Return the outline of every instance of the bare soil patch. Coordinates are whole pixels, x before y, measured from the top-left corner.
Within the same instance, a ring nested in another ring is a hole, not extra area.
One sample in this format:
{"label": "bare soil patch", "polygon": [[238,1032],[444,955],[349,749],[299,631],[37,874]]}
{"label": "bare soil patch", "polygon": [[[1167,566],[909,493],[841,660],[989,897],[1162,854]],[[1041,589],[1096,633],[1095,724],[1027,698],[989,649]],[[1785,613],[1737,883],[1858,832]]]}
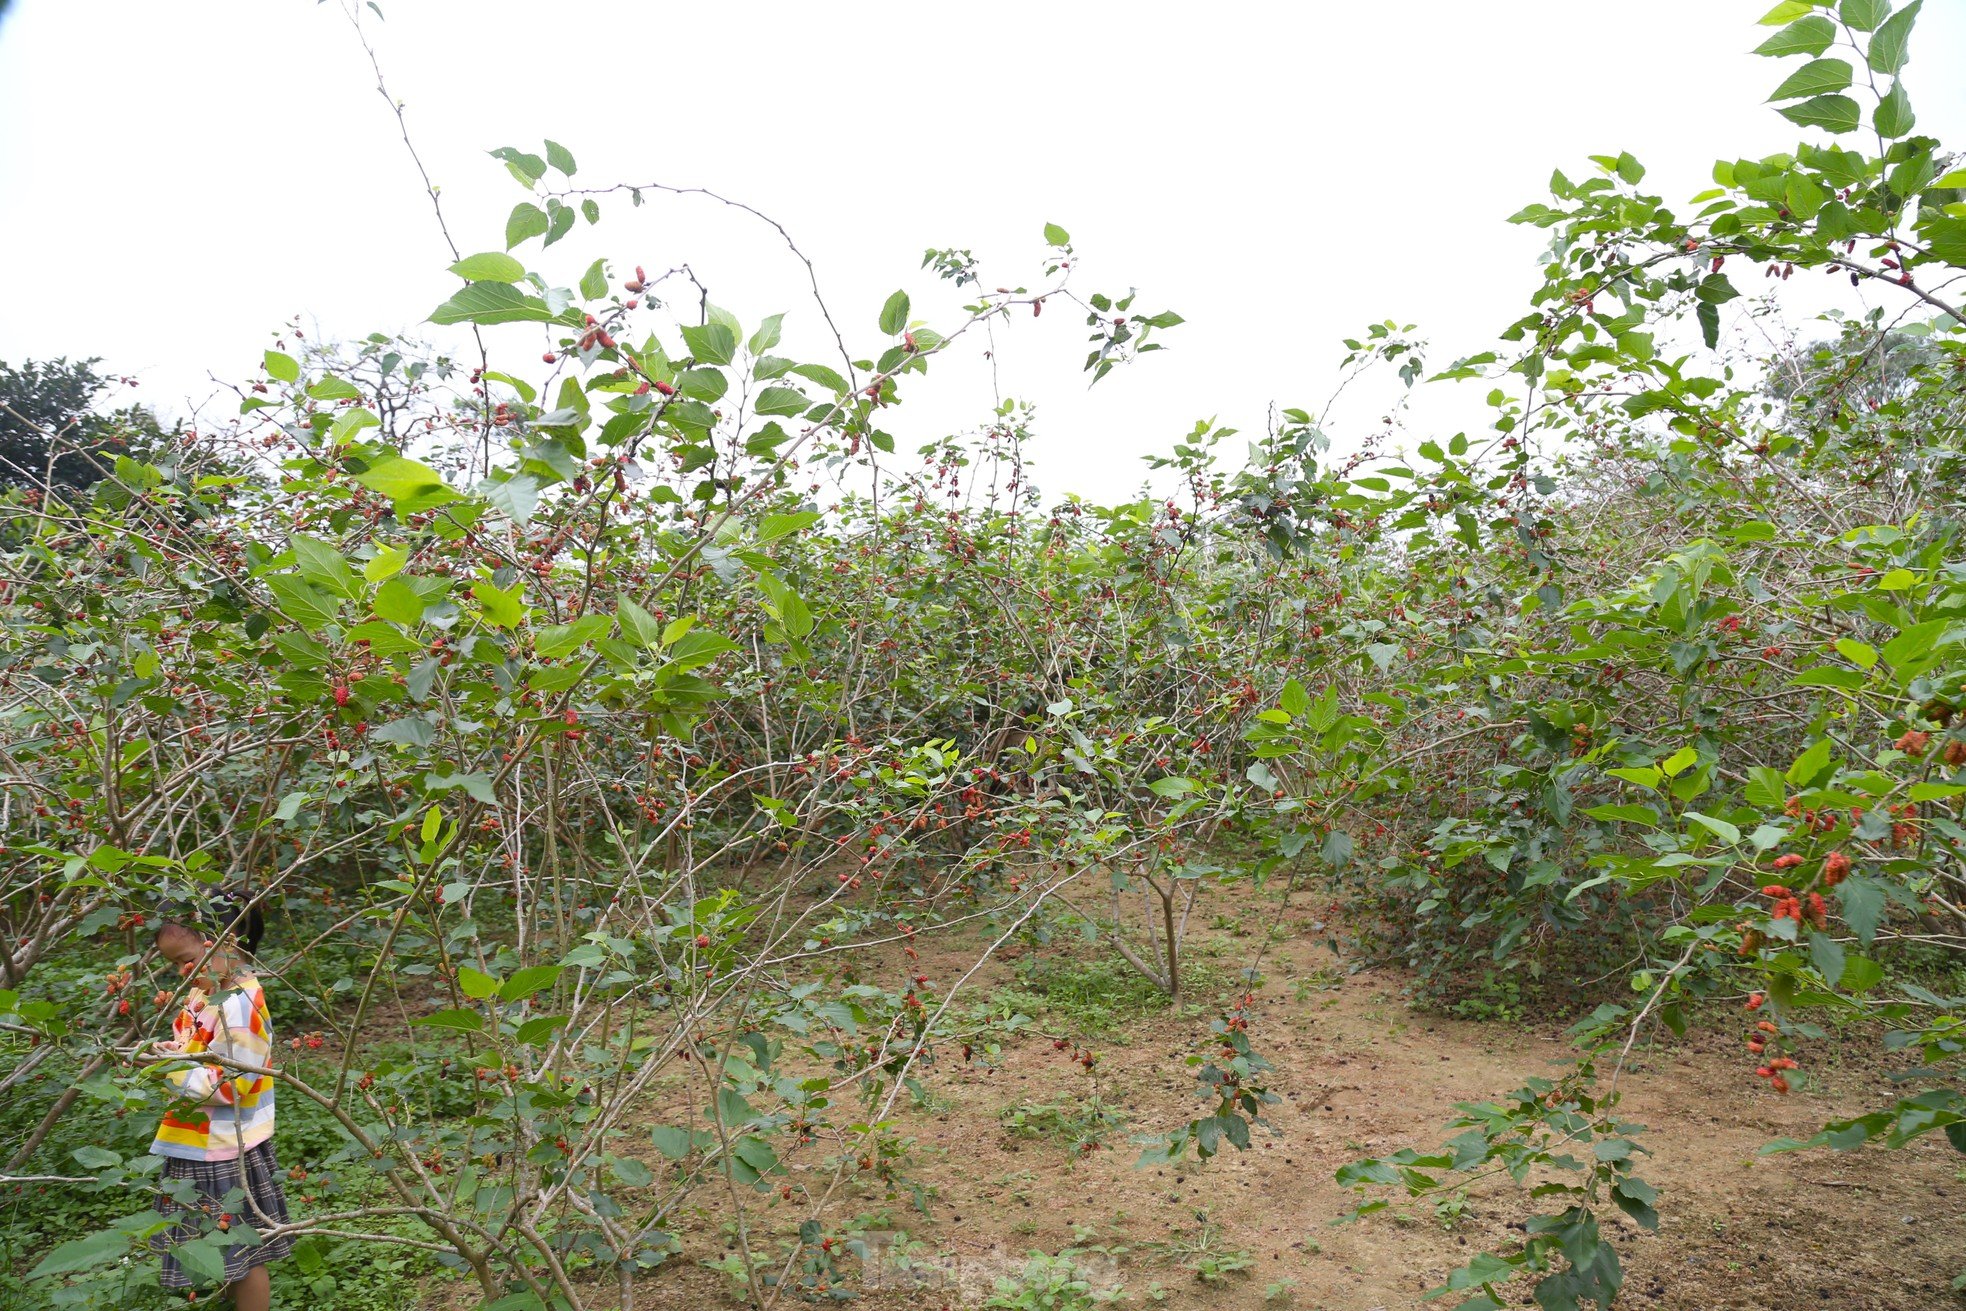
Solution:
{"label": "bare soil patch", "polygon": [[[981,1305],[996,1277],[1016,1273],[1030,1253],[1077,1248],[1094,1283],[1120,1281],[1135,1307],[1361,1310],[1410,1307],[1478,1249],[1509,1246],[1531,1205],[1507,1180],[1471,1188],[1459,1216],[1439,1217],[1430,1198],[1334,1228],[1359,1197],[1334,1183],[1334,1171],[1357,1157],[1437,1144],[1456,1102],[1493,1099],[1573,1058],[1558,1021],[1456,1021],[1414,1009],[1399,971],[1343,972],[1314,925],[1322,899],[1299,893],[1282,914],[1290,935],[1266,951],[1251,1040],[1277,1067],[1271,1134],[1206,1163],[1139,1169],[1130,1133],[1166,1130],[1199,1113],[1186,1056],[1209,1048],[1209,1005],[1146,1012],[1113,1032],[1074,1035],[1099,1057],[1090,1073],[1054,1046],[1055,1016],[1005,1046],[996,1066],[944,1058],[922,1074],[929,1104],[899,1103],[897,1130],[918,1140],[907,1174],[936,1193],[926,1216],[902,1196],[860,1188],[826,1218],[861,1217],[873,1237],[905,1231],[905,1241],[868,1266],[857,1306],[916,1309]],[[1621,1305],[1675,1311],[1817,1306],[1863,1311],[1926,1311],[1960,1304],[1949,1283],[1966,1263],[1966,1159],[1935,1134],[1900,1152],[1756,1154],[1771,1138],[1809,1136],[1827,1119],[1867,1109],[1893,1097],[1884,1056],[1863,1039],[1821,1044],[1807,1086],[1783,1098],[1763,1087],[1739,1041],[1711,1030],[1640,1051],[1622,1078],[1624,1116],[1648,1126],[1643,1176],[1659,1188],[1660,1229],[1648,1234],[1612,1211],[1605,1219],[1627,1272]],[[684,1227],[684,1257],[641,1286],[637,1307],[690,1308],[729,1303],[726,1277],[697,1265],[726,1246],[721,1217],[706,1209]],[[1068,1136],[1014,1127],[1020,1109],[1108,1106],[1128,1117],[1099,1150],[1078,1150]],[[1197,954],[1225,997],[1276,908],[1248,903],[1249,937],[1196,928]],[[923,937],[921,961],[891,965],[947,981],[972,961],[981,942]],[[971,983],[978,1000],[1018,982],[1032,948],[993,959]],[[752,1217],[769,1234],[793,1232],[802,1211],[762,1199]],[[1040,959],[1084,959],[1087,946],[1035,948]],[[820,1187],[823,1166],[793,1168]],[[1196,1274],[1214,1256],[1217,1279]]]}

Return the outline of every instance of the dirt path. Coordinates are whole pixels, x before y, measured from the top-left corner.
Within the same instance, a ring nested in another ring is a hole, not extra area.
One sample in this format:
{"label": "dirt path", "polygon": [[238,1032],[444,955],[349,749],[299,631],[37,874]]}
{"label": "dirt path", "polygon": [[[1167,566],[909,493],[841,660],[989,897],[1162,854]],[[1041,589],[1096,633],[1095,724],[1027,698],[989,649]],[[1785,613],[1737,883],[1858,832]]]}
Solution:
{"label": "dirt path", "polygon": [[[1136,1298],[1158,1281],[1170,1307],[1260,1307],[1270,1285],[1294,1280],[1294,1306],[1337,1310],[1412,1306],[1473,1250],[1509,1242],[1508,1222],[1529,1212],[1512,1185],[1477,1190],[1457,1224],[1443,1228],[1427,1201],[1336,1229],[1327,1223],[1357,1200],[1332,1179],[1337,1167],[1361,1155],[1436,1144],[1456,1101],[1489,1099],[1568,1064],[1570,1053],[1557,1026],[1422,1018],[1404,1004],[1401,976],[1369,971],[1293,997],[1292,979],[1329,976],[1332,961],[1299,911],[1303,932],[1271,950],[1252,1028],[1284,1098],[1270,1118],[1277,1134],[1199,1167],[1136,1170],[1130,1143],[1075,1161],[1068,1144],[1011,1139],[998,1124],[1003,1107],[1065,1094],[1098,1095],[1127,1109],[1141,1129],[1162,1129],[1193,1112],[1186,1056],[1203,1045],[1207,1020],[1158,1017],[1128,1032],[1128,1046],[1100,1045],[1096,1079],[1038,1038],[1007,1049],[1001,1067],[936,1079],[953,1105],[932,1116],[903,1115],[901,1130],[946,1153],[919,1171],[940,1189],[943,1204],[916,1235],[988,1272],[1034,1249],[1055,1252],[1092,1228],[1091,1243],[1131,1246],[1119,1269]],[[1811,1135],[1825,1119],[1872,1106],[1889,1091],[1880,1069],[1833,1068],[1787,1098],[1765,1090],[1738,1043],[1715,1039],[1649,1051],[1625,1077],[1624,1115],[1650,1127],[1642,1140],[1654,1153],[1641,1173],[1660,1188],[1661,1229],[1651,1235],[1618,1218],[1628,1305],[1693,1310],[1811,1306],[1897,1311],[1950,1305],[1949,1281],[1966,1262],[1966,1159],[1935,1134],[1902,1152],[1755,1154],[1771,1137]],[[1252,1267],[1211,1286],[1144,1246],[1197,1236],[1201,1209],[1219,1229],[1218,1251],[1247,1250]],[[1250,947],[1236,940],[1224,964],[1239,963]]]}
{"label": "dirt path", "polygon": [[[1156,1012],[1092,1045],[1100,1057],[1092,1075],[1036,1034],[1007,1043],[997,1067],[943,1065],[926,1076],[931,1105],[901,1110],[895,1127],[918,1141],[909,1173],[938,1192],[930,1216],[868,1190],[828,1217],[829,1228],[855,1211],[907,1230],[921,1274],[910,1276],[889,1250],[859,1306],[916,1309],[981,1305],[995,1277],[1017,1271],[1028,1253],[1075,1246],[1114,1249],[1088,1258],[1088,1274],[1123,1281],[1131,1305],[1176,1308],[1406,1309],[1476,1250],[1508,1245],[1529,1204],[1508,1182],[1473,1189],[1459,1218],[1443,1224],[1428,1198],[1341,1228],[1329,1223],[1360,1200],[1333,1181],[1337,1167],[1361,1156],[1439,1144],[1455,1101],[1492,1099],[1570,1062],[1559,1024],[1454,1021],[1420,1014],[1405,1004],[1405,978],[1390,970],[1341,976],[1312,926],[1311,898],[1299,896],[1284,920],[1296,931],[1268,953],[1251,1037],[1274,1064],[1282,1101],[1249,1152],[1226,1151],[1206,1165],[1136,1169],[1128,1132],[1163,1130],[1197,1113],[1187,1055],[1207,1047],[1208,1015]],[[1882,1067],[1823,1043],[1808,1087],[1783,1098],[1764,1088],[1736,1037],[1718,1035],[1643,1052],[1625,1075],[1623,1116],[1650,1127],[1640,1140],[1654,1153],[1639,1172],[1659,1188],[1660,1230],[1647,1234],[1620,1216],[1611,1232],[1626,1269],[1622,1306],[1697,1311],[1828,1306],[1849,1311],[1928,1311],[1960,1305],[1948,1283],[1966,1264],[1966,1161],[1936,1134],[1901,1152],[1755,1154],[1771,1137],[1808,1137],[1825,1119],[1867,1108],[1890,1096]],[[1093,1096],[1124,1110],[1132,1121],[1089,1156],[1055,1138],[1015,1136],[1001,1122],[1006,1108],[1048,1102],[1083,1107]],[[649,1282],[639,1305],[682,1309],[722,1300],[721,1278],[692,1264],[717,1246],[708,1216],[689,1236],[685,1260]],[[1210,1253],[1247,1255],[1247,1267],[1205,1284],[1185,1263],[1205,1229]],[[928,947],[918,968],[951,978],[970,943]],[[1233,974],[1252,952],[1255,938],[1217,939],[1220,973]],[[994,961],[977,981],[984,992],[1013,980],[1014,961]],[[767,1207],[760,1220],[795,1222]]]}

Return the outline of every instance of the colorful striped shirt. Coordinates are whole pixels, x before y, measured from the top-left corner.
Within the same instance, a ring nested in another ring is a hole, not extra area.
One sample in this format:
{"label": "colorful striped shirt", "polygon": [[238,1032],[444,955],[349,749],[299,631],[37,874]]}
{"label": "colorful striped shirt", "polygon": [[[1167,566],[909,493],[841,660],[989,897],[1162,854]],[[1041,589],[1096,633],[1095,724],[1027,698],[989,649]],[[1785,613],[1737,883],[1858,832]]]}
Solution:
{"label": "colorful striped shirt", "polygon": [[[269,1075],[238,1072],[217,1064],[187,1060],[160,1066],[163,1076],[176,1086],[177,1098],[162,1118],[151,1150],[155,1155],[196,1160],[231,1160],[272,1137],[275,1119],[274,1081]],[[205,1052],[262,1068],[272,1067],[272,1028],[263,992],[255,976],[242,975],[214,1001],[193,990],[172,1029],[187,1058]]]}

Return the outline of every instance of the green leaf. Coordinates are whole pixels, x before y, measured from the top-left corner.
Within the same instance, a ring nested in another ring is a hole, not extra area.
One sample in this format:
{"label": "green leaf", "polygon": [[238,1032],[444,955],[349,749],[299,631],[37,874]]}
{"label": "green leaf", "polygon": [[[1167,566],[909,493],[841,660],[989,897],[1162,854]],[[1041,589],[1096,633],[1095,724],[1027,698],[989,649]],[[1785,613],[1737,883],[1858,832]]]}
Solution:
{"label": "green leaf", "polygon": [[616,1178],[626,1187],[635,1188],[645,1187],[653,1182],[654,1176],[647,1166],[635,1159],[608,1154],[605,1159]]}
{"label": "green leaf", "polygon": [[1890,11],[1890,0],[1840,0],[1839,15],[1843,23],[1854,30],[1866,32],[1873,31]]}
{"label": "green leaf", "polygon": [[526,271],[522,263],[509,255],[501,252],[487,252],[465,257],[450,266],[450,271],[468,281],[517,282],[525,278]]}
{"label": "green leaf", "polygon": [[701,401],[707,405],[714,405],[723,399],[723,393],[729,390],[729,379],[723,376],[723,370],[683,370],[676,374],[676,390],[694,401]]}
{"label": "green leaf", "polygon": [[504,161],[514,178],[530,188],[544,175],[546,163],[537,155],[507,146],[487,152],[493,157]]}
{"label": "green leaf", "polygon": [[1830,19],[1821,15],[1811,14],[1792,23],[1766,40],[1753,51],[1757,54],[1772,57],[1781,57],[1801,53],[1818,56],[1834,42],[1837,30]]}
{"label": "green leaf", "polygon": [[543,299],[527,295],[505,282],[471,282],[430,313],[429,321],[440,325],[467,322],[487,325],[511,322],[548,322],[554,317]]}
{"label": "green leaf", "polygon": [[1280,694],[1279,707],[1294,719],[1306,715],[1312,704],[1309,694],[1297,679],[1292,678],[1287,680]]}
{"label": "green leaf", "polygon": [[728,329],[734,342],[743,340],[745,336],[740,320],[735,314],[714,303],[706,303],[703,307],[703,312],[706,322],[720,324]]}
{"label": "green leaf", "polygon": [[1833,744],[1828,737],[1820,739],[1803,752],[1792,764],[1786,772],[1785,777],[1788,783],[1805,788],[1813,785],[1830,766]]}
{"label": "green leaf", "polygon": [[1814,97],[1794,105],[1782,107],[1778,112],[1800,126],[1816,126],[1832,133],[1844,133],[1856,130],[1861,121],[1861,110],[1856,101],[1847,96],[1835,94]]}
{"label": "green leaf", "polygon": [[181,1267],[200,1283],[218,1283],[224,1280],[225,1255],[214,1238],[202,1237],[172,1246],[171,1252]]}
{"label": "green leaf", "polygon": [[1686,819],[1699,825],[1731,845],[1738,844],[1741,837],[1738,827],[1731,823],[1696,811],[1688,810],[1683,813]]}
{"label": "green leaf", "polygon": [[1878,926],[1882,918],[1885,899],[1882,885],[1868,876],[1851,875],[1836,890],[1843,917],[1861,942],[1868,947],[1873,940]]}
{"label": "green leaf", "polygon": [[523,1290],[482,1304],[477,1311],[548,1311],[546,1303],[534,1293]]}
{"label": "green leaf", "polygon": [[1837,639],[1834,645],[1836,650],[1848,660],[1866,670],[1874,668],[1878,660],[1878,652],[1868,644],[1848,637]]}
{"label": "green leaf", "polygon": [[649,612],[631,598],[622,595],[618,605],[617,617],[623,636],[639,647],[646,649],[656,645],[662,641],[663,624]]}
{"label": "green leaf", "polygon": [[1882,591],[1905,591],[1916,587],[1918,583],[1918,575],[1909,569],[1895,568],[1886,572],[1878,581],[1878,589]]}
{"label": "green leaf", "polygon": [[1846,991],[1856,993],[1867,991],[1883,980],[1884,971],[1881,965],[1865,956],[1847,955],[1841,973],[1835,983]]}
{"label": "green leaf", "polygon": [[507,220],[505,232],[506,248],[511,249],[531,238],[545,235],[549,229],[549,219],[543,210],[529,202],[520,202],[511,212]]}
{"label": "green leaf", "polygon": [[568,1017],[547,1015],[530,1017],[518,1027],[514,1036],[518,1042],[526,1045],[542,1047],[549,1045],[553,1034],[569,1024]]}
{"label": "green leaf", "polygon": [[1748,782],[1743,792],[1748,802],[1765,810],[1779,810],[1785,807],[1787,796],[1784,778],[1780,772],[1768,766],[1758,765],[1748,769]]}
{"label": "green leaf", "polygon": [[1651,1185],[1635,1177],[1626,1177],[1613,1186],[1612,1194],[1614,1203],[1644,1229],[1655,1230],[1658,1226],[1658,1216],[1654,1205],[1657,1196],[1656,1191]]}
{"label": "green leaf", "polygon": [[365,646],[371,654],[384,656],[403,654],[421,654],[424,650],[423,643],[405,636],[393,623],[372,620],[358,624],[344,634],[345,641],[352,646]]}
{"label": "green leaf", "polygon": [[1703,344],[1709,349],[1715,349],[1717,345],[1720,325],[1718,307],[1713,303],[1702,301],[1696,307],[1696,317],[1701,329]]}
{"label": "green leaf", "polygon": [[1656,788],[1663,776],[1661,769],[1649,765],[1639,767],[1616,767],[1605,770],[1608,775],[1648,788]]}
{"label": "green leaf", "polygon": [[1902,81],[1898,80],[1882,98],[1873,113],[1873,125],[1879,135],[1888,140],[1900,138],[1909,134],[1916,121],[1916,116],[1911,107]]}
{"label": "green leaf", "polygon": [[576,220],[576,213],[573,207],[564,205],[556,200],[549,200],[548,205],[549,230],[543,244],[549,247],[564,237],[573,227]]}
{"label": "green leaf", "polygon": [[363,576],[369,583],[380,583],[400,572],[407,562],[409,554],[406,548],[382,544],[377,547],[376,554],[363,565]]}
{"label": "green leaf", "polygon": [[[429,721],[419,716],[409,716],[391,722],[371,731],[368,741],[377,742],[391,742],[419,748],[429,746],[435,739],[435,730]],[[433,807],[429,813],[434,815],[442,813]]]}
{"label": "green leaf", "polygon": [[582,276],[579,285],[580,295],[589,300],[597,300],[605,298],[608,292],[604,259],[596,259]]}
{"label": "green leaf", "polygon": [[815,382],[837,393],[849,390],[849,384],[843,376],[826,366],[818,364],[795,364],[787,371]]}
{"label": "green leaf", "polygon": [[808,405],[807,398],[795,389],[781,386],[773,386],[762,389],[753,405],[758,414],[774,416],[792,416],[802,413]]}
{"label": "green leaf", "polygon": [[485,804],[496,804],[496,797],[492,790],[490,777],[483,773],[473,773],[440,775],[434,772],[424,774],[423,785],[427,792],[449,791],[461,787],[473,798]]}
{"label": "green leaf", "polygon": [[1161,778],[1149,784],[1149,790],[1164,798],[1179,797],[1195,790],[1198,785],[1191,778],[1170,776]]}
{"label": "green leaf", "polygon": [[1846,959],[1843,947],[1829,934],[1812,931],[1809,936],[1809,950],[1811,962],[1827,983],[1833,987],[1838,985],[1845,971]]}
{"label": "green leaf", "polygon": [[130,1252],[130,1239],[117,1230],[102,1230],[84,1237],[62,1243],[49,1252],[26,1276],[31,1280],[74,1273],[118,1259]]}
{"label": "green leaf", "polygon": [[525,967],[515,972],[498,988],[498,995],[501,1001],[512,1002],[529,998],[548,987],[558,978],[564,967],[558,965]]}
{"label": "green leaf", "polygon": [[456,499],[457,495],[432,468],[420,462],[395,455],[386,455],[354,478],[365,487],[388,497],[400,507],[405,502],[413,501],[424,507]]}
{"label": "green leaf", "polygon": [[670,647],[671,660],[664,668],[678,672],[699,667],[712,662],[720,655],[738,649],[737,643],[720,634],[700,629],[694,629],[683,633],[671,642],[665,629],[665,645]]}
{"label": "green leaf", "polygon": [[477,1032],[485,1029],[485,1020],[478,1011],[467,1009],[447,1009],[428,1016],[410,1020],[411,1025],[417,1027],[432,1027],[464,1032]]}
{"label": "green leaf", "polygon": [[356,581],[354,573],[338,550],[326,542],[305,534],[295,534],[291,543],[299,573],[312,585],[345,599],[355,599],[362,590]]}
{"label": "green leaf", "polygon": [[1815,217],[1828,197],[1828,193],[1807,176],[1800,173],[1792,173],[1786,180],[1784,188],[1784,200],[1793,217],[1805,222]]}
{"label": "green leaf", "polygon": [[318,631],[334,620],[338,612],[338,603],[331,597],[320,592],[297,575],[282,574],[269,577],[266,584],[274,594],[277,605],[281,612],[306,629]]}
{"label": "green leaf", "polygon": [[1921,225],[1933,255],[1956,267],[1966,267],[1966,217],[1947,219],[1939,219],[1935,217]]}
{"label": "green leaf", "polygon": [[573,156],[564,146],[549,139],[544,141],[547,163],[570,178],[576,171],[576,164]]}
{"label": "green leaf", "polygon": [[504,477],[485,480],[479,484],[478,491],[490,505],[518,525],[523,525],[529,521],[537,506],[541,480],[530,473],[507,473]]}
{"label": "green leaf", "polygon": [[336,417],[329,430],[327,445],[334,447],[343,446],[353,440],[356,435],[367,428],[379,426],[380,420],[366,408],[358,406],[345,409]]}
{"label": "green leaf", "polygon": [[1044,239],[1048,245],[1062,247],[1068,245],[1070,241],[1069,233],[1059,225],[1047,222],[1044,227]]}
{"label": "green leaf", "polygon": [[781,337],[783,313],[768,315],[749,339],[746,345],[747,351],[754,356],[761,356],[779,342]]}
{"label": "green leaf", "polygon": [[1329,866],[1335,869],[1344,867],[1351,860],[1354,849],[1354,843],[1347,833],[1334,829],[1326,838],[1320,849],[1320,858]]}
{"label": "green leaf", "polygon": [[753,540],[754,544],[762,545],[801,531],[817,522],[821,517],[818,511],[802,511],[786,514],[771,514],[764,517]]}
{"label": "green leaf", "polygon": [[759,574],[758,583],[769,599],[786,634],[794,640],[800,640],[809,635],[815,626],[815,620],[803,598],[781,579],[771,574]]}
{"label": "green leaf", "polygon": [[662,1155],[672,1160],[683,1160],[689,1155],[695,1144],[694,1136],[689,1130],[656,1124],[651,1130],[652,1143]]}
{"label": "green leaf", "polygon": [[1740,294],[1725,274],[1711,273],[1702,279],[1696,288],[1696,298],[1703,303],[1722,304],[1737,298]]}
{"label": "green leaf", "polygon": [[1698,761],[1698,751],[1691,747],[1682,747],[1660,763],[1659,768],[1666,777],[1676,777]]}
{"label": "green leaf", "polygon": [[1886,643],[1880,653],[1884,661],[1896,668],[1901,668],[1918,660],[1930,653],[1953,627],[1955,621],[1948,619],[1927,620],[1904,629]]}
{"label": "green leaf", "polygon": [[537,630],[535,636],[535,651],[544,659],[557,659],[570,654],[584,645],[605,635],[611,625],[609,618],[603,614],[586,615],[570,623],[546,626]]}
{"label": "green leaf", "polygon": [[1809,0],[1782,0],[1758,20],[1758,25],[1769,26],[1782,26],[1812,12],[1816,6]]}
{"label": "green leaf", "polygon": [[745,1125],[757,1118],[757,1113],[742,1094],[733,1088],[726,1086],[717,1089],[713,1115],[728,1127]]}
{"label": "green leaf", "polygon": [[1589,808],[1584,813],[1591,818],[1599,820],[1642,824],[1648,826],[1656,826],[1660,818],[1659,812],[1653,807],[1634,804],[1607,804]]}
{"label": "green leaf", "polygon": [[429,601],[409,580],[399,576],[387,580],[377,591],[372,603],[372,611],[380,618],[407,626],[420,622]]}
{"label": "green leaf", "polygon": [[352,384],[336,375],[325,375],[307,388],[307,394],[312,400],[361,400],[362,393]]}
{"label": "green leaf", "polygon": [[[500,982],[495,976],[481,972],[468,966],[461,966],[458,971],[457,979],[460,990],[468,997],[477,1000],[487,999],[498,991]],[[433,813],[440,813],[433,808]]]}
{"label": "green leaf", "polygon": [[1837,666],[1823,665],[1813,667],[1788,680],[1789,686],[1802,687],[1834,687],[1848,691],[1854,691],[1864,686],[1867,680],[1859,671]]}
{"label": "green leaf", "polygon": [[300,377],[299,364],[293,357],[281,352],[270,349],[264,352],[264,366],[268,376],[279,382],[293,383]]}
{"label": "green leaf", "polygon": [[1885,20],[1874,33],[1868,49],[1868,63],[1873,72],[1896,76],[1908,61],[1908,42],[1917,15],[1922,6],[1922,0],[1913,1]]}
{"label": "green leaf", "polygon": [[887,299],[880,314],[879,325],[881,331],[889,335],[899,334],[905,328],[909,318],[910,308],[910,299],[905,291],[898,290]]}
{"label": "green leaf", "polygon": [[733,361],[737,348],[737,336],[725,323],[712,322],[701,325],[684,326],[681,330],[689,353],[700,363],[727,365]]}

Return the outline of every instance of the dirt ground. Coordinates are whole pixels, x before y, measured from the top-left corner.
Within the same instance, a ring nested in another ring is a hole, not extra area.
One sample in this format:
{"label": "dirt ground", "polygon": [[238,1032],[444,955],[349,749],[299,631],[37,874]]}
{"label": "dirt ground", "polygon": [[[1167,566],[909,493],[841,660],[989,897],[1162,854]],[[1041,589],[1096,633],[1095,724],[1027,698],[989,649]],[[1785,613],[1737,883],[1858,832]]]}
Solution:
{"label": "dirt ground", "polygon": [[[1268,950],[1251,1039],[1278,1068],[1271,1084],[1283,1097],[1249,1151],[1225,1150],[1208,1164],[1139,1169],[1129,1133],[1163,1131],[1199,1113],[1185,1056],[1207,1048],[1209,1013],[1156,1011],[1089,1044],[1099,1059],[1090,1075],[1037,1033],[1007,1042],[996,1067],[942,1065],[927,1075],[928,1107],[899,1104],[896,1129],[918,1141],[908,1173],[937,1191],[929,1215],[868,1189],[830,1210],[827,1219],[886,1211],[912,1242],[913,1275],[888,1251],[869,1264],[856,1306],[915,1310],[983,1305],[997,1276],[1016,1274],[1030,1253],[1092,1248],[1081,1266],[1095,1285],[1123,1283],[1127,1306],[1365,1311],[1422,1306],[1421,1295],[1479,1249],[1508,1246],[1530,1204],[1508,1181],[1472,1189],[1461,1216],[1444,1224],[1429,1197],[1339,1228],[1329,1223],[1361,1199],[1333,1182],[1336,1169],[1357,1157],[1439,1144],[1456,1101],[1492,1099],[1570,1062],[1559,1022],[1446,1020],[1408,1006],[1406,978],[1393,970],[1343,974],[1315,930],[1318,897],[1300,893],[1282,915],[1291,935]],[[1639,1140],[1653,1152],[1638,1172],[1659,1189],[1660,1229],[1649,1234],[1613,1211],[1605,1222],[1626,1270],[1621,1305],[1655,1311],[1830,1307],[1846,1311],[1929,1311],[1966,1305],[1949,1287],[1966,1262],[1966,1159],[1935,1133],[1899,1152],[1755,1154],[1772,1137],[1809,1137],[1826,1119],[1872,1107],[1891,1096],[1882,1061],[1827,1043],[1810,1052],[1808,1086],[1782,1098],[1758,1081],[1737,1035],[1710,1034],[1640,1052],[1624,1076],[1621,1115],[1649,1127]],[[684,1256],[640,1286],[638,1309],[730,1305],[725,1278],[695,1264],[719,1248],[717,1217],[707,1211],[686,1227]],[[1089,1156],[1056,1137],[1017,1136],[1001,1123],[1006,1108],[1045,1100],[1080,1106],[1093,1096],[1126,1112],[1130,1121]],[[974,959],[973,943],[924,941],[920,969],[943,980]],[[1215,939],[1221,977],[1231,978],[1260,940],[1195,929],[1198,948]],[[1245,1253],[1249,1265],[1205,1284],[1189,1266],[1203,1236],[1211,1253]],[[971,981],[979,996],[1014,979],[1014,952]],[[755,1220],[793,1226],[791,1208],[759,1207]],[[797,1181],[824,1187],[821,1167],[794,1167]],[[1275,903],[1249,908],[1251,923],[1268,923]],[[1041,955],[1085,954],[1078,944]]]}

